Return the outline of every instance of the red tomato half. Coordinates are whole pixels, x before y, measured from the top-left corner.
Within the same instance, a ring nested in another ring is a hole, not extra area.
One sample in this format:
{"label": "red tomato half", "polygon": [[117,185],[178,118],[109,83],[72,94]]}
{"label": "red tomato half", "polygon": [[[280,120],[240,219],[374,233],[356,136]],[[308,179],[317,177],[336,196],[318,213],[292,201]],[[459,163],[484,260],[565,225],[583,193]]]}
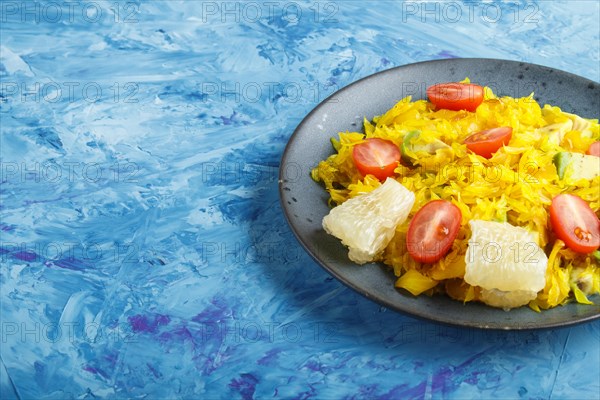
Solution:
{"label": "red tomato half", "polygon": [[468,149],[485,158],[489,158],[504,145],[508,144],[512,136],[512,127],[499,127],[478,132],[467,137],[464,141]]}
{"label": "red tomato half", "polygon": [[430,101],[438,108],[458,111],[463,110],[474,112],[483,101],[484,91],[482,86],[474,84],[454,83],[442,83],[431,86],[427,89],[427,95]]}
{"label": "red tomato half", "polygon": [[590,253],[596,250],[600,245],[600,221],[588,204],[578,196],[570,194],[562,194],[553,198],[550,208],[550,218],[553,229],[557,237],[565,242],[568,247],[574,251],[581,253]]}
{"label": "red tomato half", "polygon": [[600,157],[600,141],[595,141],[597,142],[592,143],[586,153],[586,154],[595,156]]}
{"label": "red tomato half", "polygon": [[451,247],[458,233],[462,217],[461,211],[457,206],[446,200],[434,200],[429,202],[418,211],[410,222],[407,234],[407,246],[409,254],[418,262],[427,263],[432,263],[441,259],[448,251]]}
{"label": "red tomato half", "polygon": [[395,169],[398,165],[401,156],[399,148],[391,141],[378,138],[370,138],[354,146],[352,155],[355,164],[360,172],[364,175],[371,174],[381,181],[393,175]]}

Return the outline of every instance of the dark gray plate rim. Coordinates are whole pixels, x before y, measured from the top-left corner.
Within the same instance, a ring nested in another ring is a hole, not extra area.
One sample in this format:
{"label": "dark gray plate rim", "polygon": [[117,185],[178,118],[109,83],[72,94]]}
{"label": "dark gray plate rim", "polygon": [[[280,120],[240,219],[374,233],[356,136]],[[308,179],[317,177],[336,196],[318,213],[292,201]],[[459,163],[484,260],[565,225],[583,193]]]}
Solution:
{"label": "dark gray plate rim", "polygon": [[290,138],[281,159],[279,178],[280,200],[285,217],[292,231],[304,249],[331,275],[352,289],[369,299],[390,309],[429,321],[463,327],[487,329],[518,330],[565,327],[600,318],[600,296],[594,296],[594,306],[572,303],[537,313],[525,306],[508,312],[476,303],[463,304],[443,296],[414,296],[394,288],[395,277],[389,268],[377,263],[358,266],[347,259],[347,251],[339,241],[323,231],[321,224],[323,216],[328,213],[327,194],[323,187],[311,179],[310,170],[321,160],[333,153],[329,139],[341,131],[361,131],[363,117],[371,118],[384,112],[405,96],[412,95],[414,100],[424,98],[427,86],[437,83],[461,80],[468,76],[473,82],[490,86],[496,94],[522,98],[533,92],[540,105],[551,104],[587,118],[598,118],[600,114],[600,83],[560,70],[540,65],[510,60],[471,58],[426,61],[392,68],[363,78],[337,91],[318,105],[304,118]]}

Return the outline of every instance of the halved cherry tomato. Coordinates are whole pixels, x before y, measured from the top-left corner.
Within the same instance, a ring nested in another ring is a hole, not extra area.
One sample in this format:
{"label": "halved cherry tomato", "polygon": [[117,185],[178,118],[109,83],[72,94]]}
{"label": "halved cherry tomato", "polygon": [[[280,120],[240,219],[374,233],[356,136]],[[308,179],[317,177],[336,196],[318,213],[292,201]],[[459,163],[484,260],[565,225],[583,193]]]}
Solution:
{"label": "halved cherry tomato", "polygon": [[467,137],[464,141],[468,149],[485,158],[489,158],[504,145],[508,144],[512,136],[512,127],[499,127],[478,132]]}
{"label": "halved cherry tomato", "polygon": [[600,141],[595,141],[597,142],[592,143],[588,149],[586,153],[586,154],[595,156],[600,157]]}
{"label": "halved cherry tomato", "polygon": [[553,198],[550,208],[550,218],[553,229],[557,237],[563,241],[571,250],[581,253],[590,253],[596,250],[600,245],[600,221],[588,204],[578,196],[570,194],[562,194]]}
{"label": "halved cherry tomato", "polygon": [[456,83],[441,83],[429,87],[427,90],[427,95],[429,99],[436,107],[455,111],[464,110],[474,112],[483,101],[484,91],[482,86],[474,84]]}
{"label": "halved cherry tomato", "polygon": [[392,142],[388,140],[377,138],[370,138],[354,146],[352,155],[355,164],[360,172],[364,175],[371,174],[381,181],[393,175],[395,169],[398,165],[401,156],[399,148]]}
{"label": "halved cherry tomato", "polygon": [[407,246],[409,254],[418,262],[427,263],[432,263],[441,259],[448,251],[451,247],[458,233],[462,217],[461,211],[457,206],[446,200],[434,200],[429,202],[418,211],[410,222],[407,234]]}

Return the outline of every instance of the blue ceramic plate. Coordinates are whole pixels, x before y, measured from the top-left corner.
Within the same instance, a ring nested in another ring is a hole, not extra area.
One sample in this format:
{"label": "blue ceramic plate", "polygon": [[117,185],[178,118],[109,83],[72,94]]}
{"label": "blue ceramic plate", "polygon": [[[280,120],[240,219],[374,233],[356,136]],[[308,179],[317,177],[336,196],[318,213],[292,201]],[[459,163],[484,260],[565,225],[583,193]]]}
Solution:
{"label": "blue ceramic plate", "polygon": [[431,297],[423,296],[415,297],[394,287],[395,277],[389,268],[381,264],[356,265],[348,259],[346,250],[339,240],[325,233],[321,225],[322,218],[329,212],[327,201],[328,195],[321,185],[311,179],[309,172],[321,160],[334,153],[329,139],[341,131],[354,131],[362,129],[362,119],[382,114],[405,96],[412,95],[414,100],[425,98],[426,88],[434,83],[459,81],[468,76],[474,82],[489,86],[499,95],[523,98],[533,92],[540,103],[556,105],[565,111],[589,118],[600,118],[600,84],[566,72],[538,65],[512,61],[489,59],[452,59],[416,63],[387,70],[362,79],[338,91],[317,106],[299,125],[289,141],[282,158],[280,170],[280,199],[287,220],[300,243],[313,258],[334,277],[364,296],[388,308],[432,321],[468,327],[495,329],[533,329],[565,326],[600,318],[600,296],[594,296],[595,305],[572,304],[537,313],[525,306],[508,312],[476,303],[464,304],[441,295]]}

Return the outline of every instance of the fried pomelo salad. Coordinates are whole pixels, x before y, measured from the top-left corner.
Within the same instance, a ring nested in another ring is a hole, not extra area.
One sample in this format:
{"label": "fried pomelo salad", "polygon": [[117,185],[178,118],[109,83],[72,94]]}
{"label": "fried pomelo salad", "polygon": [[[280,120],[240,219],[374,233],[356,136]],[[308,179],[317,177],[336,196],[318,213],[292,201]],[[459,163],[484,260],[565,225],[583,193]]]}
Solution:
{"label": "fried pomelo salad", "polygon": [[323,228],[349,248],[349,258],[357,263],[382,262],[392,269],[397,278],[395,286],[416,296],[442,294],[463,302],[479,301],[491,306],[509,309],[526,305],[537,311],[574,301],[588,305],[600,290],[600,133],[598,120],[586,119],[551,105],[540,106],[533,96],[518,98],[496,96],[490,88],[470,83],[468,78],[461,82],[434,85],[427,89],[428,100],[403,99],[384,114],[364,121],[364,132],[342,132],[331,140],[335,152],[311,171],[312,179],[323,184],[330,196],[331,211],[323,220]]}

